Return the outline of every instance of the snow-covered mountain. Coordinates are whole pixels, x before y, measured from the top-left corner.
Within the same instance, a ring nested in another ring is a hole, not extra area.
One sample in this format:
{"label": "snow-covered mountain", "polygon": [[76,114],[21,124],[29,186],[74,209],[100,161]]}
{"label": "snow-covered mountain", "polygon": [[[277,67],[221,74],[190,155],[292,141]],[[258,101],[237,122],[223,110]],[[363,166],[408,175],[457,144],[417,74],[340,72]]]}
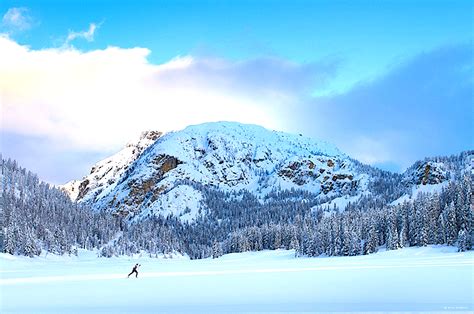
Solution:
{"label": "snow-covered mountain", "polygon": [[193,182],[225,191],[247,190],[258,196],[263,196],[274,190],[300,189],[330,198],[363,193],[367,187],[369,175],[360,171],[357,163],[331,144],[306,137],[268,130],[262,127],[231,122],[218,122],[191,126],[181,131],[167,133],[153,132],[146,133],[135,143],[131,143],[121,151],[93,166],[89,175],[80,180],[70,182],[63,186],[73,200],[90,203],[99,209],[110,209],[128,214],[171,213],[183,216],[183,219],[192,218],[203,208],[202,200],[203,195],[189,183]]}
{"label": "snow-covered mountain", "polygon": [[216,122],[192,126],[180,131],[163,134],[159,132],[146,132],[136,143],[131,143],[120,152],[96,164],[88,175],[81,180],[68,183],[63,187],[75,201],[88,203],[97,209],[109,210],[133,217],[144,217],[150,215],[165,215],[172,214],[189,221],[208,209],[202,187],[226,192],[247,191],[262,200],[274,191],[297,190],[310,192],[314,197],[326,201],[326,205],[342,207],[349,202],[353,202],[365,195],[395,192],[386,190],[385,181],[399,181],[400,186],[406,185],[431,184],[446,180],[448,175],[442,164],[431,161],[411,167],[404,176],[398,176],[364,165],[349,157],[331,144],[306,137],[268,130],[262,127],[231,122]]}

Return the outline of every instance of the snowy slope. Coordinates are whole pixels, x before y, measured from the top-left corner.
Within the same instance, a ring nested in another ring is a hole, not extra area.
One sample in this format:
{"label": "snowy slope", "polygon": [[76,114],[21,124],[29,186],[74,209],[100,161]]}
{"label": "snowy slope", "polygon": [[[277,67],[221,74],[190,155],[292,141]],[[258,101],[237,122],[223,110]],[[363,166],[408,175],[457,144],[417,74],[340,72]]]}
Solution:
{"label": "snowy slope", "polygon": [[[158,313],[167,312],[191,313],[262,312],[408,312],[473,313],[473,283],[474,251],[458,253],[454,247],[433,246],[420,248],[407,248],[354,257],[308,258],[294,258],[294,252],[281,250],[230,254],[217,259],[192,260],[180,259],[151,259],[146,257],[99,259],[81,250],[79,258],[53,256],[30,258],[0,254],[0,313]],[[138,278],[125,278],[137,261],[142,265]]]}
{"label": "snowy slope", "polygon": [[405,194],[391,203],[391,205],[397,205],[402,204],[405,202],[410,202],[416,199],[420,193],[439,193],[441,192],[443,188],[447,187],[448,181],[447,181],[440,183],[436,184],[420,185],[416,185],[412,186],[410,194]]}
{"label": "snowy slope", "polygon": [[95,166],[91,174],[81,181],[73,183],[74,191],[70,188],[71,183],[67,188],[73,198],[77,195],[78,200],[91,203],[98,209],[111,209],[126,214],[140,215],[173,213],[185,220],[191,220],[204,209],[199,201],[202,197],[201,193],[192,187],[192,182],[226,191],[246,190],[260,196],[276,189],[300,189],[333,198],[349,194],[355,195],[367,185],[368,175],[358,171],[355,163],[346,155],[330,144],[302,136],[270,131],[260,126],[226,122],[218,122],[191,126],[181,131],[168,133],[160,137],[139,155],[130,153],[125,150]]}

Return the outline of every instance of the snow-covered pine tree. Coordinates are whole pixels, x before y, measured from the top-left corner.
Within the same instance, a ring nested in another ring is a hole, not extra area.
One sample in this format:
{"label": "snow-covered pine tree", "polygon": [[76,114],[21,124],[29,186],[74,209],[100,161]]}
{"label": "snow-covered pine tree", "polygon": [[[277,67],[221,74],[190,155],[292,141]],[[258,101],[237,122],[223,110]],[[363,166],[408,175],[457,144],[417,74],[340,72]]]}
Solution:
{"label": "snow-covered pine tree", "polygon": [[223,253],[221,245],[217,240],[215,240],[212,247],[212,258],[218,258],[223,255]]}
{"label": "snow-covered pine tree", "polygon": [[299,241],[296,232],[296,228],[293,233],[292,239],[291,240],[289,249],[295,250],[295,257],[297,257],[301,254]]}
{"label": "snow-covered pine tree", "polygon": [[373,221],[369,231],[369,237],[366,242],[365,244],[365,248],[364,253],[366,254],[370,254],[376,252],[378,244],[378,237],[376,229],[376,226],[374,222]]}
{"label": "snow-covered pine tree", "polygon": [[458,244],[458,250],[461,252],[463,252],[471,249],[471,243],[470,236],[467,230],[463,228],[459,231],[457,242]]}
{"label": "snow-covered pine tree", "polygon": [[400,247],[399,240],[399,236],[397,227],[397,223],[395,210],[391,210],[388,215],[388,229],[387,233],[388,233],[386,246],[388,250],[395,250],[399,248]]}
{"label": "snow-covered pine tree", "polygon": [[401,227],[399,235],[400,245],[401,248],[410,246],[409,237],[409,224],[408,220],[409,216],[406,212],[407,207],[405,205],[401,205],[400,209],[401,221]]}
{"label": "snow-covered pine tree", "polygon": [[36,240],[30,228],[28,228],[26,232],[25,242],[22,253],[27,256],[32,257],[37,256],[41,254],[41,249]]}
{"label": "snow-covered pine tree", "polygon": [[457,239],[458,231],[457,232],[456,221],[456,212],[454,202],[452,201],[445,209],[443,213],[444,221],[444,231],[446,236],[446,240],[445,243],[449,245],[454,245]]}

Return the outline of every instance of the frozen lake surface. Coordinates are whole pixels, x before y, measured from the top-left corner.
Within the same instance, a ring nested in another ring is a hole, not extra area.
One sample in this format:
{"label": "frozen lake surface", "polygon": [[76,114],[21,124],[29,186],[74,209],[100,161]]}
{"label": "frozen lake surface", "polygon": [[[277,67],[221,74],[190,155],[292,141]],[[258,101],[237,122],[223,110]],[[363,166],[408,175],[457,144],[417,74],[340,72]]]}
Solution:
{"label": "frozen lake surface", "polygon": [[[230,312],[296,312],[385,311],[473,312],[473,282],[474,256],[473,252],[458,253],[453,247],[438,247],[408,248],[395,251],[387,251],[365,256],[348,257],[294,258],[294,252],[283,250],[229,254],[218,259],[190,260],[184,258],[158,259],[144,257],[124,258],[96,258],[94,253],[81,251],[78,257],[61,257],[53,256],[30,258],[0,254],[0,313],[87,313]],[[126,279],[134,263],[141,263],[139,277]]]}

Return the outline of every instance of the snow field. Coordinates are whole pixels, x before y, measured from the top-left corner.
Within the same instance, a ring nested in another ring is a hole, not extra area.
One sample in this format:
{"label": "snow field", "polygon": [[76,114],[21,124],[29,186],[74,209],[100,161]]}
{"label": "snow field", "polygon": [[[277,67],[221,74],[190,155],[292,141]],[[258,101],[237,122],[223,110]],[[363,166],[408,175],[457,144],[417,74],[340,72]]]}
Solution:
{"label": "snow field", "polygon": [[[253,312],[388,311],[473,312],[473,284],[474,252],[457,253],[455,248],[439,246],[421,248],[407,248],[402,250],[381,252],[367,256],[318,258],[294,258],[294,252],[284,250],[229,254],[218,259],[188,260],[184,258],[164,259],[152,259],[147,257],[99,259],[92,252],[80,252],[79,257],[59,257],[51,256],[35,258],[15,257],[4,254],[0,255],[0,313],[118,313],[197,312],[204,313],[227,312]],[[126,278],[132,267],[137,262],[142,264],[138,278]]]}

